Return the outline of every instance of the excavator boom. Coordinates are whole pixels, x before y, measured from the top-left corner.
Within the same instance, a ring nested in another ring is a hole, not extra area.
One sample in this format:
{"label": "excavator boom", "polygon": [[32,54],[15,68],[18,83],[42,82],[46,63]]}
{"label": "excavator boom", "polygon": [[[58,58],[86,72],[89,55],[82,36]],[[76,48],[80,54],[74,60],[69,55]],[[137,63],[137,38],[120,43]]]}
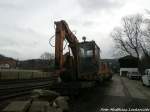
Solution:
{"label": "excavator boom", "polygon": [[73,56],[75,68],[76,76],[78,73],[78,43],[79,43],[76,37],[71,31],[69,28],[68,24],[63,20],[55,22],[56,27],[55,38],[55,65],[56,69],[58,69],[62,70],[63,68],[64,63],[63,58],[64,60],[63,55],[63,42],[65,38],[69,44],[69,46],[71,49]]}

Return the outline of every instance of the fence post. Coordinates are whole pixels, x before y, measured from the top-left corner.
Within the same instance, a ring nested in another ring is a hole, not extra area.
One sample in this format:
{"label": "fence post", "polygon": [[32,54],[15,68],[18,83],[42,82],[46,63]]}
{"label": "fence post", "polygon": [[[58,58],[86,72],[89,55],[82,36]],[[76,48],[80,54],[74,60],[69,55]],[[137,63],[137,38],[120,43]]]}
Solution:
{"label": "fence post", "polygon": [[33,72],[32,70],[31,79],[33,79]]}
{"label": "fence post", "polygon": [[0,81],[2,76],[1,74],[2,74],[0,70]]}
{"label": "fence post", "polygon": [[42,70],[42,78],[44,79],[45,78],[44,73]]}
{"label": "fence post", "polygon": [[18,72],[18,81],[19,79],[19,70]]}

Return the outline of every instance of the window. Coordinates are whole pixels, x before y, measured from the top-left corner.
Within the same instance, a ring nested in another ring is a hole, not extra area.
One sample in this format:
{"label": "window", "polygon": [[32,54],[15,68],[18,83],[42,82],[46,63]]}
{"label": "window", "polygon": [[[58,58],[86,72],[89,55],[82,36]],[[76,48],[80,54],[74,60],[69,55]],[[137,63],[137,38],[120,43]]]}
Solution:
{"label": "window", "polygon": [[81,57],[92,57],[93,55],[93,50],[87,49],[89,50],[82,48],[80,48],[80,53]]}

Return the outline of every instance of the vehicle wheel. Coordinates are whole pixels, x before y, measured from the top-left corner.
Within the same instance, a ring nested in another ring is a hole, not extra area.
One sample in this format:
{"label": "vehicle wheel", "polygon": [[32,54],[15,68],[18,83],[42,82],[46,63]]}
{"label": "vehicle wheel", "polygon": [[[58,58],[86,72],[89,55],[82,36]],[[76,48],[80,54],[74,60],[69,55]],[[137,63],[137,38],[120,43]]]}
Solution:
{"label": "vehicle wheel", "polygon": [[142,85],[145,86],[144,82],[143,84],[143,79],[142,81]]}
{"label": "vehicle wheel", "polygon": [[130,81],[132,78],[130,75],[129,77]]}
{"label": "vehicle wheel", "polygon": [[145,86],[145,85],[142,81],[142,85]]}

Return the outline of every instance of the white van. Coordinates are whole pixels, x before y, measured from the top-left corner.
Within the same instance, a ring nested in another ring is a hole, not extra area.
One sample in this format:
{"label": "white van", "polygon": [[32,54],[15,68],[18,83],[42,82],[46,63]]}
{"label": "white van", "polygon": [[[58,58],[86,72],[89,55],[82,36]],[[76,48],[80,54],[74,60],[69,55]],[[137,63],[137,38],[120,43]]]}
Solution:
{"label": "white van", "polygon": [[143,85],[150,86],[150,69],[146,69],[144,75],[142,77],[142,81]]}

